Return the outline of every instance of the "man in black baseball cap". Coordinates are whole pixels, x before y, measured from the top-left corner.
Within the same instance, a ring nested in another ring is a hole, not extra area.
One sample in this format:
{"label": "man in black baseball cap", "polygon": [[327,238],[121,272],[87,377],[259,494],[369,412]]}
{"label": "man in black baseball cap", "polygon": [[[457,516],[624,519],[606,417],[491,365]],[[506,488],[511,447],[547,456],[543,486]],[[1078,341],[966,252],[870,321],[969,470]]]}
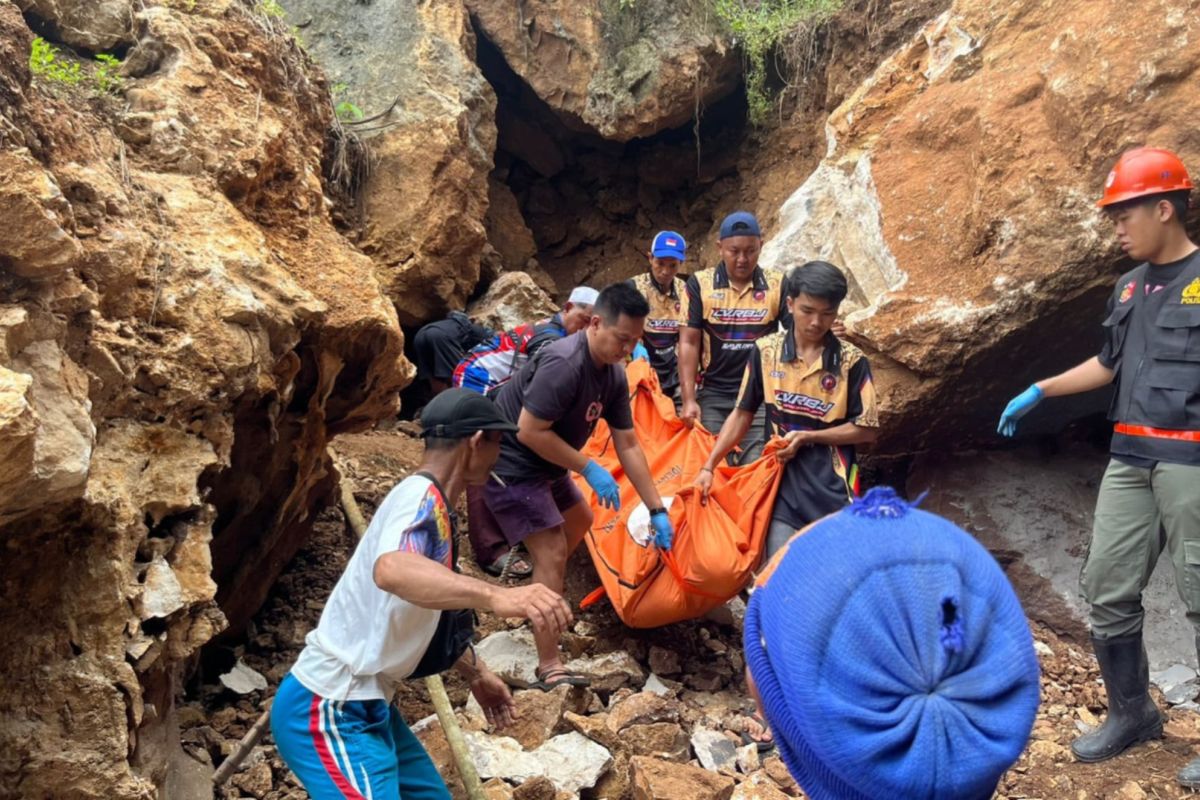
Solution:
{"label": "man in black baseball cap", "polygon": [[455,507],[466,486],[484,483],[499,455],[501,434],[517,430],[488,399],[468,390],[456,388],[443,391],[426,406],[422,414],[425,451],[420,468],[393,489],[378,508],[290,673],[282,681],[271,710],[272,733],[280,754],[314,799],[353,796],[451,798],[437,769],[392,702],[401,681],[454,668],[465,678],[490,723],[500,728],[514,721],[516,709],[507,686],[478,659],[470,645],[474,622],[470,609],[484,609],[501,618],[529,618],[536,635],[560,636],[572,622],[571,610],[560,595],[541,584],[504,588],[458,573]]}

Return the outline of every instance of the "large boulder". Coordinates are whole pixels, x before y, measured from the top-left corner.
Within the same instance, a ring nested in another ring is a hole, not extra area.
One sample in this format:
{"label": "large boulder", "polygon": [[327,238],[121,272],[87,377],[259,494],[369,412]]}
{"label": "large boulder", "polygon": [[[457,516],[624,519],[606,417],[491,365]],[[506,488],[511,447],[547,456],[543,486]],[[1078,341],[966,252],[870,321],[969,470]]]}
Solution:
{"label": "large boulder", "polygon": [[289,22],[299,25],[306,46],[327,70],[344,116],[354,116],[349,104],[374,119],[357,128],[368,141],[372,164],[363,199],[365,217],[360,247],[375,259],[380,279],[395,304],[402,324],[413,327],[464,306],[480,278],[480,260],[488,237],[483,222],[488,206],[488,174],[492,168],[496,139],[494,93],[474,62],[475,40],[466,11],[460,3],[407,0],[377,0],[368,4],[326,0],[291,0],[285,4]]}
{"label": "large boulder", "polygon": [[76,48],[93,52],[107,51],[134,43],[133,22],[134,0],[15,0],[17,6],[27,13],[42,21],[54,38]]}
{"label": "large boulder", "polygon": [[709,104],[736,88],[740,75],[738,55],[719,27],[716,15],[698,6],[659,0],[620,3],[597,0],[529,0],[515,5],[507,0],[466,0],[483,34],[500,50],[510,67],[571,127],[622,142],[682,125],[692,119],[698,105]]}
{"label": "large boulder", "polygon": [[813,258],[828,258],[851,272],[850,326],[871,354],[883,400],[881,450],[918,449],[990,435],[1006,399],[1033,379],[1094,354],[1106,293],[1123,267],[1108,226],[1093,204],[1119,151],[1142,143],[1173,147],[1200,170],[1200,147],[1188,122],[1200,111],[1199,57],[1178,44],[1200,33],[1191,2],[1165,2],[1145,25],[1130,18],[1128,5],[1117,0],[1020,0],[1000,6],[983,0],[957,0],[882,64],[828,119],[828,155],[781,209],[762,260],[780,270]]}
{"label": "large boulder", "polygon": [[[0,672],[0,796],[152,798],[159,795],[179,746],[173,703],[200,648],[228,627],[241,627],[300,546],[337,480],[326,449],[332,436],[395,414],[398,390],[411,378],[396,313],[376,278],[374,264],[334,229],[322,180],[322,153],[332,114],[321,77],[279,27],[237,3],[149,4],[132,19],[137,42],[128,52],[122,100],[81,102],[28,73],[32,33],[15,5],[0,2],[1,71],[6,120],[0,138],[0,208],[8,228],[0,252],[0,537],[4,550],[0,632],[8,648]],[[79,33],[103,31],[105,3],[76,3],[95,13],[75,20]]]}

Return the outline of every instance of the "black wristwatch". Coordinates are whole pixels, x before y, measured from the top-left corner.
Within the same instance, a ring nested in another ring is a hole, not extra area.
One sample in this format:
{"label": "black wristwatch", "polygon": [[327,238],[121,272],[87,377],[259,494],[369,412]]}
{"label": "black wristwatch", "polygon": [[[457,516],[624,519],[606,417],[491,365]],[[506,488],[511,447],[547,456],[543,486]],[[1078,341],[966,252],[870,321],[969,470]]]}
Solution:
{"label": "black wristwatch", "polygon": [[661,513],[665,514],[668,513],[666,507],[659,507],[648,510],[651,517],[656,514]]}

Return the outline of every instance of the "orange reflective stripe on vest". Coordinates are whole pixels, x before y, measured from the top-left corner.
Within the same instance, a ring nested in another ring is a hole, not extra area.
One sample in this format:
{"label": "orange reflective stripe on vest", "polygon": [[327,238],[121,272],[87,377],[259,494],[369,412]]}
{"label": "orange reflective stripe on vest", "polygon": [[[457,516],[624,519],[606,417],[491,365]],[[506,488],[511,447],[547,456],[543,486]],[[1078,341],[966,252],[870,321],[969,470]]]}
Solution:
{"label": "orange reflective stripe on vest", "polygon": [[1114,432],[1125,435],[1157,438],[1200,443],[1200,431],[1177,430],[1163,429],[1140,425],[1134,425],[1123,423],[1116,423]]}

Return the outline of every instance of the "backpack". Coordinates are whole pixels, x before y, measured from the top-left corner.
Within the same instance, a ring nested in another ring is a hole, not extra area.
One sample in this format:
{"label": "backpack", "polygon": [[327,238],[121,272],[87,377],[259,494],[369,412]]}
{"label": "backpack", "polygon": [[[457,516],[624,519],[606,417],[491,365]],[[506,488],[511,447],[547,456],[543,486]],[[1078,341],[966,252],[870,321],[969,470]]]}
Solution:
{"label": "backpack", "polygon": [[538,330],[533,324],[526,324],[506,332],[502,331],[472,348],[456,367],[452,377],[452,385],[488,395],[509,380],[528,359],[527,346]]}

